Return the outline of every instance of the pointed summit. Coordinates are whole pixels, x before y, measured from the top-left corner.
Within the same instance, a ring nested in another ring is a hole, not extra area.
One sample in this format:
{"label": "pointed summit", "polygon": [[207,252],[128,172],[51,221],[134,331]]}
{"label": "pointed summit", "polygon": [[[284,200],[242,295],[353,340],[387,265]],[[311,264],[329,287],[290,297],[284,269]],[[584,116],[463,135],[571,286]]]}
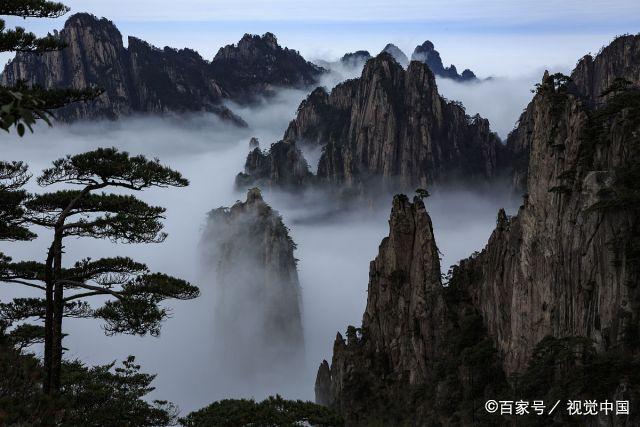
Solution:
{"label": "pointed summit", "polygon": [[241,103],[251,103],[261,96],[269,96],[274,94],[276,87],[287,87],[304,88],[317,83],[320,75],[327,71],[307,61],[295,50],[281,47],[273,33],[267,32],[262,36],[245,34],[237,44],[231,44],[220,48],[210,64],[215,80],[219,82],[234,100]]}
{"label": "pointed summit", "polygon": [[304,340],[300,299],[300,286],[294,253],[296,246],[280,214],[269,206],[264,200],[259,189],[253,188],[247,192],[246,202],[239,201],[229,208],[222,207],[211,211],[208,215],[200,245],[203,268],[215,278],[211,283],[216,296],[213,308],[213,324],[205,326],[213,328],[214,338],[225,343],[216,356],[231,375],[244,375],[247,371],[271,374],[295,371],[301,366],[304,355]]}
{"label": "pointed summit", "polygon": [[431,41],[427,40],[422,44],[416,47],[412,55],[412,61],[418,61],[426,64],[436,76],[461,81],[473,81],[478,79],[471,70],[465,69],[462,74],[458,74],[455,64],[445,68],[439,53]]}
{"label": "pointed summit", "polygon": [[390,43],[385,46],[381,53],[385,52],[388,53],[404,68],[409,64],[409,60],[405,53],[399,48],[395,44]]}
{"label": "pointed summit", "polygon": [[350,66],[355,66],[360,65],[368,60],[373,57],[368,51],[364,50],[359,50],[355,52],[346,53],[341,59],[340,62],[345,65]]}

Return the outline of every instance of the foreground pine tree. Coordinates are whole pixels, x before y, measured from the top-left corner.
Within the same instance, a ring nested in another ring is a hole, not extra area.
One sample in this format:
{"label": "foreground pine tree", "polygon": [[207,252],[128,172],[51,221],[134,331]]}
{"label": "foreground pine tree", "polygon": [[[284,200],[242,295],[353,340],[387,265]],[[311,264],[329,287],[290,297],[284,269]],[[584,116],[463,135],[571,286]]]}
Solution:
{"label": "foreground pine tree", "polygon": [[[181,174],[155,161],[110,148],[97,150],[57,160],[37,178],[37,183],[42,186],[63,185],[67,188],[53,192],[30,196],[22,208],[25,212],[22,220],[52,230],[53,238],[45,262],[13,262],[4,255],[0,260],[0,281],[41,290],[44,296],[40,298],[22,298],[0,305],[0,318],[12,325],[21,325],[12,330],[12,334],[20,333],[25,346],[43,339],[45,345],[44,358],[45,377],[43,386],[46,393],[55,394],[61,388],[62,342],[64,336],[62,326],[64,317],[104,319],[106,333],[148,334],[159,335],[160,324],[167,316],[167,312],[159,304],[166,299],[190,299],[199,296],[198,288],[180,279],[149,271],[146,265],[124,257],[79,260],[71,267],[63,268],[64,240],[69,237],[88,237],[126,243],[160,243],[166,238],[162,223],[164,208],[149,205],[131,195],[105,194],[104,189],[139,191],[152,187],[184,187],[189,183]],[[109,297],[102,307],[94,309],[88,300],[95,296]],[[30,327],[26,331],[23,321],[44,320],[44,327]],[[70,185],[79,189],[67,189]]]}
{"label": "foreground pine tree", "polygon": [[[40,119],[49,124],[52,116],[51,110],[58,108],[73,102],[90,100],[101,93],[99,89],[87,88],[83,90],[61,89],[43,89],[22,82],[15,87],[0,87],[0,128],[8,132],[14,126],[20,136],[24,135],[27,128],[31,130],[36,121]],[[0,18],[0,52],[14,52],[40,54],[63,49],[66,45],[51,33],[44,37],[39,37],[21,27],[7,30],[5,21]],[[56,18],[62,16],[68,12],[69,8],[60,3],[43,0],[3,0],[0,4],[0,15],[27,18]]]}
{"label": "foreground pine tree", "polygon": [[215,402],[208,406],[189,414],[185,417],[179,419],[180,424],[186,427],[228,427],[263,426],[293,427],[307,425],[315,425],[329,427],[338,427],[344,425],[343,419],[331,409],[314,403],[297,400],[287,400],[276,394],[260,402],[244,399],[227,399]]}

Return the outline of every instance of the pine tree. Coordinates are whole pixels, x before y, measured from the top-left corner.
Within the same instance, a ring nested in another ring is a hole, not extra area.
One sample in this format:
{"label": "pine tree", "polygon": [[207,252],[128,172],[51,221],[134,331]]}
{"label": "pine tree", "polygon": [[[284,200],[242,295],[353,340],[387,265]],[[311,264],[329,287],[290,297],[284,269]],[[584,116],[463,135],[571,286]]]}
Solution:
{"label": "pine tree", "polygon": [[[35,86],[29,86],[21,82],[14,87],[0,87],[0,128],[8,132],[14,127],[20,136],[23,136],[27,128],[32,131],[32,127],[39,118],[51,125],[52,110],[73,102],[90,100],[99,95],[101,90],[93,88],[88,88],[84,90],[60,89],[45,89]],[[67,46],[57,37],[49,33],[46,37],[39,37],[21,27],[7,30],[5,21],[0,18],[0,52],[14,52],[34,54],[42,54],[63,49]],[[3,0],[0,4],[0,15],[7,16],[16,16],[24,18],[56,18],[62,16],[68,12],[69,8],[60,3],[43,0]]]}
{"label": "pine tree", "polygon": [[227,399],[215,402],[205,408],[192,412],[185,417],[178,419],[181,425],[187,427],[230,426],[269,426],[292,427],[306,425],[320,425],[328,427],[336,427],[345,425],[342,419],[333,409],[316,404],[299,400],[287,400],[276,394],[260,402],[244,399]]}
{"label": "pine tree", "polygon": [[3,240],[15,241],[20,240],[30,240],[36,236],[25,227],[23,215],[24,211],[23,204],[27,197],[27,194],[23,187],[30,178],[27,166],[21,162],[10,162],[0,161],[0,241]]}
{"label": "pine tree", "polygon": [[[166,238],[161,220],[165,211],[162,207],[151,206],[131,195],[107,194],[102,190],[111,189],[139,191],[152,187],[184,187],[189,183],[181,174],[161,164],[157,159],[151,160],[112,148],[91,151],[57,160],[37,178],[38,184],[44,187],[55,185],[77,186],[78,189],[66,189],[30,196],[24,203],[24,216],[29,222],[52,230],[54,236],[44,262],[13,262],[7,257],[0,258],[0,281],[39,289],[45,298],[21,298],[7,304],[0,304],[0,318],[12,325],[31,319],[44,320],[44,328],[30,330],[31,337],[21,337],[23,341],[44,339],[45,392],[55,394],[60,388],[63,347],[62,321],[64,317],[103,319],[106,334],[126,333],[142,335],[147,334],[158,335],[162,321],[167,317],[167,311],[158,304],[167,299],[191,299],[199,296],[198,288],[183,280],[159,273],[151,273],[146,265],[125,257],[80,260],[68,268],[63,267],[64,241],[67,237],[89,237],[127,243],[160,243]],[[96,296],[108,297],[103,306],[97,309],[93,308],[87,300]]]}

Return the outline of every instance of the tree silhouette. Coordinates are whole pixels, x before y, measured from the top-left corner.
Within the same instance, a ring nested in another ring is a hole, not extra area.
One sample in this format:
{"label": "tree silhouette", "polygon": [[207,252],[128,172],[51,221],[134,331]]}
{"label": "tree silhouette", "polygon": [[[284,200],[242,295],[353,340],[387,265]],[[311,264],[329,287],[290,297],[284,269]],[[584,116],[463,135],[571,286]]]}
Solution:
{"label": "tree silhouette", "polygon": [[[91,100],[103,92],[99,89],[89,88],[83,90],[61,89],[45,89],[20,82],[14,87],[0,87],[0,128],[8,132],[14,127],[20,136],[23,136],[27,128],[32,131],[32,127],[39,118],[51,125],[52,110],[73,102]],[[12,52],[38,54],[60,50],[67,46],[57,36],[50,34],[44,37],[39,37],[21,27],[7,30],[5,21],[0,18],[0,52]],[[0,15],[27,18],[56,18],[62,16],[68,12],[69,8],[60,3],[43,0],[3,0],[0,4]]]}
{"label": "tree silhouette", "polygon": [[416,188],[416,195],[422,200],[430,196],[430,194],[427,189],[422,188],[418,188],[417,190]]}
{"label": "tree silhouette", "polygon": [[[106,334],[124,333],[143,335],[159,335],[160,324],[167,316],[167,311],[158,305],[166,299],[190,299],[198,296],[199,290],[187,282],[164,274],[150,272],[146,265],[124,257],[79,260],[70,268],[63,268],[64,240],[68,237],[89,237],[127,243],[160,243],[166,238],[162,222],[165,208],[149,205],[131,195],[108,194],[101,191],[109,188],[138,191],[153,187],[184,187],[189,183],[181,174],[161,164],[157,159],[149,160],[143,156],[131,156],[114,148],[100,149],[59,159],[36,179],[42,187],[57,185],[76,186],[80,189],[65,189],[27,197],[23,207],[24,215],[22,220],[53,230],[53,239],[44,262],[14,262],[6,256],[0,257],[0,281],[25,286],[42,291],[44,298],[21,298],[0,306],[0,318],[11,326],[30,319],[44,321],[44,329],[31,328],[32,340],[43,336],[45,345],[44,358],[45,378],[43,388],[47,394],[59,391],[63,348],[62,322],[64,317],[103,319]],[[87,300],[96,296],[108,297],[102,308],[93,309]]]}
{"label": "tree silhouette", "polygon": [[336,427],[344,425],[344,421],[332,409],[309,402],[298,400],[285,400],[280,395],[269,397],[261,402],[243,399],[227,399],[216,402],[202,409],[191,413],[178,421],[185,427],[208,427],[212,426],[221,427],[268,426],[293,427],[304,425],[320,425],[328,427]]}

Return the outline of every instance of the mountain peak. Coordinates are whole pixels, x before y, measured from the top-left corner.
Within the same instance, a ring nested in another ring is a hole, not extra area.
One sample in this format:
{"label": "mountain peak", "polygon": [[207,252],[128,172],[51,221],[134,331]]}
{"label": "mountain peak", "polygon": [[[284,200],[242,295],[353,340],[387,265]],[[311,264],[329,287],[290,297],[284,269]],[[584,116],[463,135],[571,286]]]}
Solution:
{"label": "mountain peak", "polygon": [[[405,70],[389,52],[383,52],[365,64],[360,77],[340,83],[328,93],[323,89],[316,89],[300,104],[294,120],[290,122],[282,141],[273,145],[268,153],[252,152],[247,158],[245,169],[238,182],[244,185],[255,185],[260,182],[287,188],[318,184],[347,188],[367,188],[373,182],[391,190],[422,187],[433,184],[473,179],[493,180],[505,164],[504,149],[498,137],[490,131],[488,121],[468,118],[462,107],[443,98],[438,93],[434,75],[426,64],[414,61]],[[314,174],[309,172],[294,145],[323,149]]]}
{"label": "mountain peak", "polygon": [[422,45],[417,46],[414,52],[415,54],[415,51],[419,51],[428,52],[436,50],[434,45],[431,41],[427,40],[426,41],[421,44]]}
{"label": "mountain peak", "polygon": [[[84,13],[77,13],[72,15],[66,20],[62,31],[67,33],[72,32],[77,32],[78,29],[82,29],[90,33],[102,35],[97,38],[103,39],[107,43],[112,43],[117,46],[122,45],[123,43],[122,35],[114,23],[106,18],[99,18],[93,14],[82,12]],[[60,34],[57,30],[55,33]]]}
{"label": "mountain peak", "polygon": [[459,74],[455,65],[451,65],[445,68],[439,53],[435,48],[434,44],[431,41],[427,40],[416,47],[412,55],[412,61],[418,61],[426,64],[436,76],[461,81],[473,81],[477,79],[474,73],[470,69],[465,69],[462,74]]}
{"label": "mountain peak", "polygon": [[266,42],[267,44],[271,46],[276,47],[278,46],[278,42],[276,37],[273,33],[269,32],[267,32],[262,36],[262,40]]}
{"label": "mountain peak", "polygon": [[224,87],[231,97],[242,103],[252,102],[259,96],[272,94],[277,86],[302,88],[318,83],[318,78],[325,70],[307,61],[295,50],[281,47],[273,33],[268,32],[261,36],[245,34],[237,44],[229,44],[219,49],[211,64],[211,68],[215,79]]}
{"label": "mountain peak", "polygon": [[219,49],[218,53],[214,59],[218,57],[218,55],[223,54],[225,50],[230,47],[233,47],[241,49],[246,46],[255,46],[266,47],[270,49],[275,50],[282,49],[278,44],[277,38],[272,32],[267,32],[261,36],[255,34],[245,33],[238,43],[235,45],[228,45],[224,47]]}
{"label": "mountain peak", "polygon": [[403,51],[395,45],[389,42],[381,52],[382,53],[387,53],[391,55],[402,67],[406,67],[409,63],[409,59]]}
{"label": "mountain peak", "polygon": [[116,28],[114,23],[106,18],[99,18],[95,15],[85,12],[79,12],[81,13],[76,13],[68,17],[69,18],[65,21],[64,28],[85,24],[94,24],[96,23],[107,24],[115,28]]}
{"label": "mountain peak", "polygon": [[340,60],[340,62],[346,65],[350,65],[354,66],[366,61],[373,57],[371,55],[367,50],[358,50],[358,51],[346,53]]}

